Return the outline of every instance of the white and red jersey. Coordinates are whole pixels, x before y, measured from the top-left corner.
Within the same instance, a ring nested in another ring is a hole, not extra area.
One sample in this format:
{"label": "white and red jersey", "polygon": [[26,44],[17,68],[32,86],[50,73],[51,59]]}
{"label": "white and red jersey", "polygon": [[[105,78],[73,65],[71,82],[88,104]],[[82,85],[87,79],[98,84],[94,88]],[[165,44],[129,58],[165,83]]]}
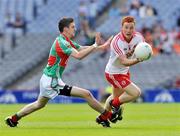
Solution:
{"label": "white and red jersey", "polygon": [[123,32],[121,32],[117,34],[113,39],[110,46],[110,57],[108,62],[106,66],[105,72],[109,74],[127,74],[129,70],[129,67],[125,66],[120,63],[119,56],[124,55],[130,50],[132,50],[134,46],[135,46],[140,42],[144,42],[144,37],[138,32],[134,32],[133,35],[132,40],[131,38],[130,42],[127,42],[123,34],[121,33]]}

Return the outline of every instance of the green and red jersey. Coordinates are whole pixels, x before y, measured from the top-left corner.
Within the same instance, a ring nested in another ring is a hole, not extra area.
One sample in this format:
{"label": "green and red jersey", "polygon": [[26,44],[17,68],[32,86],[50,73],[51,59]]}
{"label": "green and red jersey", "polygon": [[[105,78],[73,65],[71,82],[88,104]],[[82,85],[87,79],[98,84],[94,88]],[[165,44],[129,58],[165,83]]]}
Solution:
{"label": "green and red jersey", "polygon": [[61,34],[55,39],[55,40],[52,46],[49,54],[48,63],[46,67],[44,68],[43,73],[48,76],[52,77],[56,77],[61,78],[64,70],[68,61],[69,57],[72,52],[73,47],[74,48],[78,50],[80,47],[80,45]]}

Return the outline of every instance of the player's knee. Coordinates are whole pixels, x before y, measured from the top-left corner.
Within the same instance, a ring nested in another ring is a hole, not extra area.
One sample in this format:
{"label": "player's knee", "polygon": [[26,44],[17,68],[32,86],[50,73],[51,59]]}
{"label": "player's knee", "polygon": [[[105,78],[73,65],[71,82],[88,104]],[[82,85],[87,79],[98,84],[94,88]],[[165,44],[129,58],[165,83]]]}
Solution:
{"label": "player's knee", "polygon": [[91,93],[89,91],[85,91],[87,92],[84,92],[83,96],[85,97],[83,98],[87,98],[85,99],[93,97]]}
{"label": "player's knee", "polygon": [[40,103],[37,102],[35,106],[36,109],[40,109],[45,107],[46,104]]}
{"label": "player's knee", "polygon": [[138,90],[134,91],[134,98],[138,98],[141,94],[141,89],[136,89]]}

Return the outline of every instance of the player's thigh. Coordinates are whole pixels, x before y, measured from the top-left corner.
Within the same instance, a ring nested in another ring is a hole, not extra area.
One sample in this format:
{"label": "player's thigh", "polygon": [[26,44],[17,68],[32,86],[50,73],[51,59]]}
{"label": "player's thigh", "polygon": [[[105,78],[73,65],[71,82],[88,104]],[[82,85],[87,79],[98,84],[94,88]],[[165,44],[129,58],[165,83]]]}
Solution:
{"label": "player's thigh", "polygon": [[79,87],[73,86],[71,92],[71,96],[80,97],[84,98],[85,97],[91,96],[91,95],[90,91],[87,90]]}
{"label": "player's thigh", "polygon": [[140,96],[141,92],[141,89],[136,85],[135,85],[132,81],[129,85],[122,89],[127,93],[127,94],[135,96]]}

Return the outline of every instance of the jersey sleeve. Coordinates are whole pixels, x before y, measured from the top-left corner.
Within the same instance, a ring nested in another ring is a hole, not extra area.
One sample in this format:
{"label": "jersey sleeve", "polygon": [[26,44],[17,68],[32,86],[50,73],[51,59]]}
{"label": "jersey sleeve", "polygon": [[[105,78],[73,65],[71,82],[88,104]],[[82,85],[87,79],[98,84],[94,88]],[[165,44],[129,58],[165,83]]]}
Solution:
{"label": "jersey sleeve", "polygon": [[114,53],[118,56],[121,56],[125,54],[124,50],[122,50],[122,48],[120,44],[119,39],[118,37],[115,37],[112,42],[111,44],[111,48]]}
{"label": "jersey sleeve", "polygon": [[73,41],[72,42],[77,50],[80,49],[81,46],[77,43]]}
{"label": "jersey sleeve", "polygon": [[64,50],[64,53],[69,56],[70,56],[70,55],[72,52],[72,48],[66,48],[68,49]]}

